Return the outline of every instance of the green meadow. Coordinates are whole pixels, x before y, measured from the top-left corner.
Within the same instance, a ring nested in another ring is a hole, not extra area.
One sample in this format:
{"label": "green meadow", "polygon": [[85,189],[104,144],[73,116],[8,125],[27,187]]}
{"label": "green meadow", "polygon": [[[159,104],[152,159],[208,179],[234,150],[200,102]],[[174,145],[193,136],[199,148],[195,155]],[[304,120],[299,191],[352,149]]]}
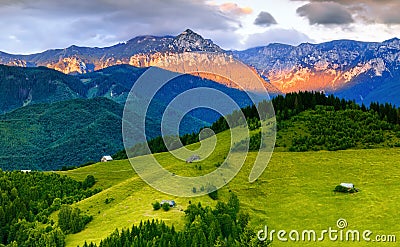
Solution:
{"label": "green meadow", "polygon": [[[400,206],[400,165],[398,161],[400,156],[400,148],[381,148],[338,151],[298,152],[274,152],[266,169],[259,179],[252,184],[247,181],[257,153],[250,152],[241,170],[234,179],[218,191],[219,200],[226,200],[231,190],[239,197],[242,210],[250,214],[250,225],[257,232],[267,225],[269,229],[291,231],[315,230],[319,238],[321,230],[338,229],[336,223],[338,219],[345,219],[348,223],[348,227],[344,229],[357,230],[361,233],[366,230],[372,231],[371,240],[377,235],[400,235],[398,210]],[[215,206],[216,202],[207,196],[180,198],[159,192],[145,183],[134,171],[128,159],[104,163],[99,163],[69,171],[58,172],[81,181],[89,174],[94,175],[97,181],[95,187],[104,188],[101,192],[74,205],[94,218],[82,232],[66,236],[67,247],[82,246],[85,241],[98,243],[116,229],[127,228],[144,220],[160,219],[181,230],[185,223],[183,210],[191,203],[201,203],[206,206]],[[224,160],[229,149],[229,132],[224,132],[217,135],[216,149],[207,159],[192,163],[179,160],[169,153],[155,154],[155,158],[168,170],[186,176],[204,174],[217,169],[215,164]],[[272,246],[374,246],[385,245],[394,246],[394,243],[358,242],[331,242],[326,235],[324,242],[279,242],[275,236]],[[334,187],[342,182],[354,183],[360,192],[353,194],[333,193]],[[162,210],[154,211],[151,203],[166,199],[176,200],[177,206],[168,212]],[[130,161],[145,164],[153,158],[147,156],[134,158]],[[200,148],[200,144],[196,143],[187,148],[191,150],[199,149],[200,154],[207,151]],[[203,145],[207,145],[212,138],[203,141]],[[241,154],[236,153],[232,155],[232,159]],[[53,218],[57,217],[55,212]]]}

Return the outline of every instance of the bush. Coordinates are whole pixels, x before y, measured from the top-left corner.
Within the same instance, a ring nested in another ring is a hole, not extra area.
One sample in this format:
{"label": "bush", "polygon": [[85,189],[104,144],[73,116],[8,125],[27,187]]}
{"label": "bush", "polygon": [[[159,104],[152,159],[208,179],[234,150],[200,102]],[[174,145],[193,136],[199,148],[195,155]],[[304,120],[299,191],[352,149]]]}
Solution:
{"label": "bush", "polygon": [[87,175],[87,176],[83,182],[82,185],[84,189],[90,188],[94,186],[93,185],[97,182],[95,182],[95,177],[92,175]]}
{"label": "bush", "polygon": [[218,199],[218,190],[214,190],[216,191],[213,191],[209,193],[208,194],[208,195],[211,199],[216,200]]}
{"label": "bush", "polygon": [[171,206],[167,203],[163,203],[162,205],[162,209],[165,211],[169,211],[170,207]]}
{"label": "bush", "polygon": [[108,204],[112,202],[113,200],[114,202],[114,198],[106,198],[105,200],[105,204]]}
{"label": "bush", "polygon": [[337,185],[334,190],[335,192],[346,193],[353,193],[357,192],[357,189],[353,188],[350,188],[352,189],[339,185]]}
{"label": "bush", "polygon": [[159,210],[161,207],[160,203],[157,201],[156,202],[152,204],[154,210]]}
{"label": "bush", "polygon": [[216,187],[217,186],[211,185],[209,185],[207,189],[208,195],[211,199],[216,200],[218,199],[218,191]]}

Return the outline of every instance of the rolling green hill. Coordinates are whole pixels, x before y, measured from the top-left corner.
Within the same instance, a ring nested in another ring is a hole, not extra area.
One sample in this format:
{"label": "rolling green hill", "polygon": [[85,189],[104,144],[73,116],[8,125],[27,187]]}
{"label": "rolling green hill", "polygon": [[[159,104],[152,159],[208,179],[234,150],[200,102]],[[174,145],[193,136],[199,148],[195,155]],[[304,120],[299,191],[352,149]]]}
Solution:
{"label": "rolling green hill", "polygon": [[[0,168],[8,170],[19,169],[50,170],[59,169],[65,166],[76,166],[92,160],[98,160],[102,155],[114,153],[123,148],[121,129],[123,106],[134,83],[146,70],[127,65],[114,66],[98,71],[79,76],[68,75],[46,68],[29,68],[11,67],[0,65],[0,113],[5,113],[0,116]],[[228,94],[241,106],[245,106],[251,103],[246,93],[236,89],[230,88],[212,81],[189,75],[184,75],[176,78],[159,90],[157,95],[152,100],[146,115],[146,133],[149,139],[161,135],[161,119],[166,108],[172,99],[186,90],[202,87],[208,87],[220,90]],[[218,113],[201,108],[193,110],[184,116],[179,127],[180,134],[196,132],[201,128],[213,122],[220,116]],[[143,96],[139,94],[133,99],[140,101]],[[95,97],[104,97],[110,100],[99,100]],[[173,109],[172,113],[178,113],[178,109]]]}
{"label": "rolling green hill", "polygon": [[[177,231],[184,229],[186,221],[184,210],[191,204],[201,203],[204,207],[215,207],[218,202],[226,201],[232,191],[240,198],[242,211],[250,214],[250,226],[254,232],[263,229],[266,224],[270,230],[300,231],[311,229],[320,232],[329,228],[337,229],[336,221],[341,218],[346,219],[349,225],[348,229],[355,229],[360,231],[369,230],[373,232],[372,238],[378,234],[399,235],[396,223],[400,218],[396,216],[400,203],[400,188],[397,182],[400,171],[397,161],[400,156],[400,149],[389,146],[389,138],[387,143],[383,142],[373,149],[359,149],[365,147],[359,146],[349,150],[334,151],[282,152],[287,149],[275,151],[267,168],[259,179],[253,183],[248,183],[248,176],[258,153],[252,152],[248,153],[246,162],[236,177],[218,192],[218,199],[214,200],[207,196],[184,198],[167,195],[156,190],[145,183],[133,170],[128,160],[121,160],[104,163],[99,163],[68,171],[56,172],[82,182],[91,174],[97,179],[93,189],[103,189],[99,193],[74,204],[86,215],[94,217],[81,232],[66,235],[66,247],[82,246],[85,241],[98,243],[118,229],[127,228],[144,220],[161,219],[168,225],[174,225]],[[312,139],[313,135],[310,131],[309,126],[326,126],[325,131],[343,123],[329,125],[325,123],[337,121],[336,117],[353,119],[352,125],[372,117],[377,126],[384,126],[386,122],[369,114],[364,117],[364,111],[351,109],[334,111],[318,107],[314,110],[307,110],[285,121],[286,126],[280,128],[283,140],[290,140],[289,132],[298,131]],[[208,157],[198,162],[190,163],[178,159],[170,153],[159,153],[154,155],[161,165],[177,175],[192,176],[209,173],[217,168],[229,152],[231,136],[227,130],[217,134],[217,144],[213,153]],[[272,246],[334,246],[338,244],[327,240],[323,242],[307,242],[295,243],[290,241],[286,243],[277,241],[276,236]],[[353,194],[333,193],[334,187],[343,182],[354,183],[360,192]],[[212,146],[212,137],[190,145],[187,149],[194,150],[202,157],[206,157],[206,150],[198,148]],[[167,212],[162,210],[154,211],[152,203],[166,199],[175,201],[178,205]],[[138,156],[131,161],[145,165],[152,160],[152,156]],[[343,243],[347,246],[375,246],[376,243],[360,242]],[[109,100],[99,97],[97,104],[109,104]],[[379,128],[382,133],[391,133],[395,131],[393,126],[385,130]],[[58,213],[54,212],[50,217],[54,222],[58,222]],[[241,153],[232,153],[231,159],[237,159]],[[25,113],[16,111],[15,117],[21,117]],[[322,123],[315,123],[315,118]],[[81,104],[79,109],[84,108]]]}
{"label": "rolling green hill", "polygon": [[[136,174],[128,160],[120,160],[104,163],[98,163],[72,170],[56,172],[82,182],[91,174],[97,179],[93,189],[103,189],[99,193],[74,204],[85,214],[94,217],[82,231],[66,235],[66,247],[82,246],[85,241],[98,243],[118,229],[127,228],[144,220],[159,219],[174,227],[178,231],[184,229],[186,221],[184,211],[189,205],[201,202],[203,206],[217,207],[218,202],[226,201],[233,191],[240,199],[242,211],[250,214],[250,226],[253,232],[263,229],[266,224],[270,230],[301,231],[311,229],[318,232],[331,228],[338,229],[336,223],[338,219],[345,219],[349,224],[348,229],[363,231],[368,230],[372,231],[371,239],[379,234],[400,235],[397,223],[400,219],[397,214],[400,203],[400,187],[398,183],[400,168],[397,162],[400,156],[400,149],[395,147],[399,140],[397,118],[392,118],[390,112],[397,109],[382,106],[379,110],[368,110],[344,101],[342,106],[313,106],[303,108],[297,114],[286,112],[285,108],[278,112],[278,147],[264,173],[253,183],[248,183],[248,177],[257,156],[257,152],[248,152],[245,164],[235,178],[218,191],[218,199],[214,200],[208,196],[186,198],[171,196],[158,191],[148,185]],[[130,160],[146,167],[154,158],[174,175],[187,176],[194,176],[206,174],[217,169],[226,156],[231,161],[237,160],[242,153],[237,151],[228,156],[232,138],[229,131],[224,131],[222,127],[216,136],[216,146],[211,155],[207,156],[208,148],[213,147],[213,137],[187,146],[201,157],[208,157],[196,162],[188,163],[175,157],[172,153],[158,153],[151,156],[140,156]],[[51,108],[52,105],[38,104],[28,112],[24,112],[24,108],[12,112],[13,121],[1,121],[2,124],[14,124],[10,130],[21,126],[28,129],[27,133],[34,133],[39,130],[48,133],[36,125],[39,117],[42,123],[49,116],[59,118],[50,120],[57,133],[61,133],[60,129],[83,141],[87,141],[84,135],[97,134],[83,129],[82,132],[70,134],[70,129],[77,129],[80,121],[76,121],[75,126],[61,126],[65,117],[79,119],[75,114],[67,115],[53,113],[60,107]],[[90,100],[74,100],[65,105],[86,120],[101,119],[93,109],[103,109],[108,116],[117,116],[120,105],[105,98],[97,98]],[[327,240],[320,242],[278,242],[275,235],[273,246],[333,246],[339,244]],[[353,194],[334,193],[334,187],[343,182],[354,183],[360,192]],[[174,200],[178,205],[167,212],[162,210],[154,211],[152,203],[166,199]],[[34,135],[23,135],[16,132],[12,136],[24,140],[34,148],[33,143],[39,145],[40,141],[31,139]],[[377,246],[374,242],[361,242],[345,242],[345,246]],[[24,117],[30,120],[29,125],[18,125],[18,119]],[[56,211],[50,216],[53,222],[58,222],[58,215]],[[62,152],[76,144],[66,143]],[[300,94],[293,96],[294,102],[301,98]],[[321,146],[318,141],[321,137],[326,137]],[[255,137],[259,130],[250,131]],[[178,154],[184,150],[178,149],[173,152]],[[342,147],[343,143],[353,145]],[[51,142],[57,143],[62,137]],[[248,114],[253,110],[247,107]],[[2,136],[1,140],[10,141]],[[95,121],[90,124],[102,124]],[[110,122],[105,122],[105,126],[109,126]],[[285,152],[290,150],[303,152]],[[244,139],[240,135],[235,138]],[[371,109],[377,109],[375,104]],[[50,110],[50,116],[45,113]],[[201,187],[195,190],[202,191]],[[349,150],[338,150],[344,148]]]}
{"label": "rolling green hill", "polygon": [[[263,229],[265,224],[271,229],[298,230],[313,229],[317,231],[336,227],[336,221],[340,218],[347,219],[350,229],[370,230],[377,234],[400,234],[395,224],[399,219],[396,213],[400,203],[399,193],[400,187],[397,182],[400,169],[396,162],[400,154],[400,149],[365,149],[330,152],[326,151],[312,152],[275,152],[265,172],[255,183],[248,184],[248,175],[257,153],[249,153],[246,163],[237,176],[225,187],[218,192],[220,200],[226,200],[230,190],[236,193],[240,199],[242,211],[250,213],[250,225],[255,229]],[[150,187],[137,176],[127,160],[101,163],[61,173],[81,181],[89,174],[93,174],[97,180],[96,186],[107,188],[100,193],[76,204],[82,211],[94,216],[93,221],[88,224],[86,229],[79,233],[67,236],[67,246],[82,246],[84,240],[98,242],[113,232],[115,228],[126,228],[143,220],[152,219],[162,219],[168,224],[174,224],[177,229],[182,229],[185,220],[183,210],[191,203],[201,202],[205,206],[215,206],[216,202],[207,196],[192,198],[177,198],[161,193]],[[224,142],[227,138],[228,132],[217,134],[222,141],[214,156],[195,164],[189,164],[177,160],[168,153],[155,154],[156,158],[170,171],[180,171],[182,175],[194,175],[215,169],[215,162],[220,161],[227,149],[228,143]],[[352,182],[362,191],[356,194],[337,194],[332,191],[340,182]],[[174,199],[177,203],[177,207],[167,212],[153,211],[151,203],[165,199]],[[295,246],[300,243],[282,243],[275,240],[273,246]],[[345,243],[350,246],[376,246],[372,243]],[[134,158],[132,162],[147,162],[148,156]],[[320,246],[332,246],[332,242],[327,241],[316,244]],[[301,243],[302,246],[315,246],[315,243]],[[200,165],[204,168],[201,172],[196,168]],[[197,143],[191,149],[198,147]]]}

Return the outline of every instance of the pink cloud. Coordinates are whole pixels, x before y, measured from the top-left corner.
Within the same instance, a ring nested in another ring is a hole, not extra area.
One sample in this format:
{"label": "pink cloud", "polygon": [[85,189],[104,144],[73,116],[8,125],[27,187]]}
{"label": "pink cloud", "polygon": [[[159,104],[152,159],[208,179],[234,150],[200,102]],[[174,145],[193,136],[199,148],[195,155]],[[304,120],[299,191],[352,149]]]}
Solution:
{"label": "pink cloud", "polygon": [[219,6],[219,8],[222,12],[226,14],[241,15],[247,15],[253,13],[253,9],[249,7],[240,7],[238,4],[234,3],[228,2]]}

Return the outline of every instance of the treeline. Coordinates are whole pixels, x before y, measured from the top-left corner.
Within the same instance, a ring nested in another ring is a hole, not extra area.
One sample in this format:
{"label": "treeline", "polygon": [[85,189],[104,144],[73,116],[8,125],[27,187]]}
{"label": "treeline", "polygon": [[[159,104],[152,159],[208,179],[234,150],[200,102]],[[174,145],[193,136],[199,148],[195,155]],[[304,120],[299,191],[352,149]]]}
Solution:
{"label": "treeline", "polygon": [[[281,124],[281,128],[287,128],[294,124],[300,125],[300,122],[306,128],[298,132],[292,139],[288,151],[330,150],[329,151],[343,150],[351,148],[370,148],[389,140],[389,136],[395,136],[398,131],[400,126],[392,124],[380,119],[379,115],[371,111],[365,111],[354,109],[350,109],[334,111],[333,107],[329,107],[317,106],[316,110],[311,110],[303,114],[296,116],[292,120],[285,121]],[[293,129],[289,129],[288,132],[293,132]],[[285,132],[281,131],[278,136]],[[395,142],[391,145],[398,145]]]}
{"label": "treeline", "polygon": [[[331,113],[330,118],[338,118],[330,120],[335,121],[344,115],[338,112],[348,110],[354,110],[372,114],[374,119],[396,125],[400,125],[400,109],[389,103],[381,104],[373,102],[367,108],[363,103],[361,106],[351,100],[341,99],[332,95],[327,95],[322,92],[296,92],[274,97],[271,101],[274,108],[277,124],[278,133],[285,125],[285,121],[297,116],[301,113],[310,110],[314,110],[318,107],[326,107]],[[319,126],[326,130],[318,132],[313,132],[314,140],[308,140],[306,136],[301,136],[293,141],[293,147],[288,151],[296,151],[319,150],[325,145],[322,142],[328,141],[324,149],[333,150],[344,149],[356,146],[355,143],[364,141],[362,139],[352,140],[343,140],[334,136],[324,138],[322,132],[329,132],[333,133],[336,127],[330,125],[322,122],[317,122],[323,124]],[[273,115],[273,111],[269,109],[270,102],[263,101],[256,105],[249,106],[241,109],[245,117],[250,130],[254,130],[260,127],[260,121]],[[234,127],[245,123],[241,117],[239,112],[235,112],[227,116],[221,117],[209,127],[217,134],[230,128],[228,121],[232,123]],[[168,150],[161,136],[148,141],[149,148],[153,153],[164,152]],[[180,137],[181,141],[183,145],[188,145],[199,141],[199,132],[184,135]],[[133,156],[147,154],[144,150],[144,144],[138,144],[129,150]],[[375,140],[365,142],[368,144],[380,143],[382,134],[375,132],[371,132],[367,137]],[[250,150],[258,150],[260,144],[259,135],[255,135],[250,138],[251,144]],[[115,159],[127,159],[126,151],[122,150],[112,156]],[[369,127],[377,131],[376,126],[363,125],[361,121],[357,126],[358,135],[360,133],[359,129],[363,128],[368,132]],[[349,136],[353,136],[351,128],[354,127],[344,123],[343,127],[346,126]],[[346,129],[341,128],[341,132],[346,132]],[[378,126],[385,123],[379,122]],[[313,145],[314,142],[319,145]],[[337,117],[333,116],[338,113]],[[332,128],[330,132],[328,128]],[[338,143],[334,143],[336,139]],[[387,127],[382,128],[387,130]]]}
{"label": "treeline", "polygon": [[130,229],[117,230],[98,245],[94,243],[85,243],[82,247],[112,247],[116,246],[149,247],[153,246],[162,247],[184,247],[201,246],[205,247],[224,246],[269,246],[270,242],[267,241],[263,242],[259,241],[255,232],[248,227],[249,215],[245,213],[240,212],[239,200],[235,194],[231,193],[227,203],[222,202],[218,202],[215,208],[207,207],[203,207],[200,203],[196,205],[190,204],[185,211],[186,224],[182,231],[178,231],[172,226],[168,226],[163,222],[155,220],[142,222],[137,226],[135,225]]}
{"label": "treeline", "polygon": [[[260,119],[265,119],[273,116],[273,110],[267,107],[271,104],[265,101],[261,101],[257,106],[249,106],[241,109],[241,112],[235,111],[225,117],[221,117],[210,126],[205,128],[209,128],[217,134],[226,130],[232,127],[243,125],[247,123],[249,130],[253,130],[258,129],[261,125]],[[174,139],[174,137],[164,137],[159,136],[148,141],[147,144],[152,153],[157,153],[164,152],[180,147],[170,139]],[[204,128],[203,128],[197,133],[186,134],[179,137],[182,145],[189,145],[200,141],[200,133]],[[145,143],[141,143],[134,146],[128,150],[131,156],[138,156],[148,154],[148,150]],[[112,156],[114,160],[128,159],[125,148]],[[229,127],[228,121],[231,125]],[[258,143],[260,141],[254,140]],[[245,119],[242,119],[244,115]]]}
{"label": "treeline", "polygon": [[284,96],[280,95],[272,99],[278,122],[281,120],[287,120],[292,117],[297,115],[302,112],[308,110],[315,110],[315,106],[331,106],[335,111],[351,109],[360,110],[364,112],[368,111],[372,111],[378,114],[380,119],[393,124],[400,124],[400,109],[389,103],[381,104],[373,101],[368,108],[363,103],[360,107],[354,100],[349,100],[341,99],[332,95],[327,95],[321,92],[298,92],[296,93],[289,93]]}
{"label": "treeline", "polygon": [[41,172],[35,172],[25,173],[17,171],[11,172],[4,172],[0,170],[0,246],[32,246],[36,247],[49,246],[64,246],[64,235],[66,232],[59,228],[49,217],[51,213],[60,209],[63,204],[71,204],[89,197],[100,191],[100,189],[90,189],[94,184],[94,176],[88,177],[82,182],[76,181],[68,177],[53,173],[46,174]]}

